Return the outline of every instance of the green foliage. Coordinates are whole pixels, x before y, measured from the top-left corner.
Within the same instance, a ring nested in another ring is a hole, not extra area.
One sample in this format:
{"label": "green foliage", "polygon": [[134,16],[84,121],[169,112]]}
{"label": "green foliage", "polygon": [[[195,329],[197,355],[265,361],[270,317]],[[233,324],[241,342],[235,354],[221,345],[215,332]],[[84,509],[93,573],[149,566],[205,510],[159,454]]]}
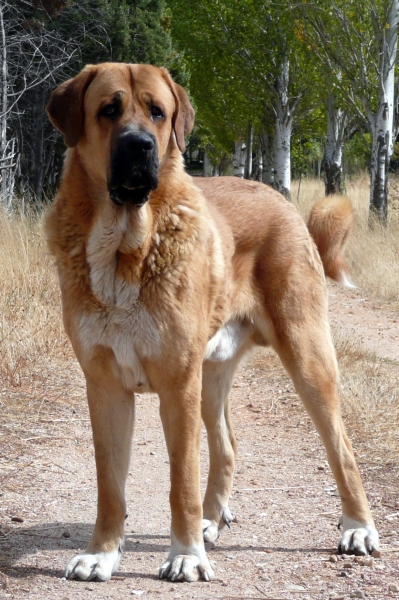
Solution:
{"label": "green foliage", "polygon": [[190,89],[198,110],[197,121],[201,134],[206,131],[206,140],[222,151],[231,152],[235,141],[244,139],[249,120],[258,132],[261,125],[273,131],[275,117],[273,106],[276,96],[276,80],[280,73],[282,61],[289,60],[289,103],[302,115],[309,114],[320,102],[320,85],[316,83],[320,75],[314,68],[310,68],[308,48],[297,38],[293,26],[292,13],[288,4],[276,4],[268,0],[217,0],[202,0],[196,3],[188,3],[184,0],[168,0],[172,13],[172,33],[174,42],[184,53],[184,61],[190,73]]}
{"label": "green foliage", "polygon": [[312,177],[316,175],[320,166],[324,153],[324,140],[310,137],[306,138],[299,135],[293,135],[291,142],[291,170],[293,178],[299,178],[304,176],[308,176]]}
{"label": "green foliage", "polygon": [[393,0],[336,0],[327,3],[323,0],[315,0],[310,3],[305,1],[295,6],[295,10],[298,16],[297,25],[297,34],[307,46],[309,51],[326,72],[330,87],[339,106],[349,108],[367,123],[364,110],[376,111],[383,72],[389,65],[384,64],[382,49],[386,43],[389,30],[388,17]]}
{"label": "green foliage", "polygon": [[125,62],[150,63],[160,66],[167,65],[172,53],[172,47],[167,17],[165,19],[165,3],[161,0],[102,0],[106,6],[106,12],[108,16],[113,60]]}
{"label": "green foliage", "polygon": [[345,174],[350,175],[354,174],[357,172],[368,169],[370,164],[371,150],[371,136],[369,133],[362,131],[358,131],[348,140],[344,146],[343,155],[343,161],[345,169]]}

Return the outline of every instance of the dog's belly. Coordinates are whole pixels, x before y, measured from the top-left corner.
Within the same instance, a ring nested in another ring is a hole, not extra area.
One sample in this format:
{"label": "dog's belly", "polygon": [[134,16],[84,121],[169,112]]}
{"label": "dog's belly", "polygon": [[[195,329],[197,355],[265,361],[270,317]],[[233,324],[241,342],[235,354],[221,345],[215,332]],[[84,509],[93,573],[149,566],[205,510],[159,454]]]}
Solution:
{"label": "dog's belly", "polygon": [[152,391],[149,381],[142,363],[143,358],[153,358],[160,355],[160,335],[153,319],[143,307],[136,306],[129,311],[117,308],[107,313],[99,312],[84,316],[80,319],[79,328],[79,338],[85,353],[90,355],[96,346],[106,347],[112,350],[119,369],[119,375],[125,388],[133,392],[144,393]]}
{"label": "dog's belly", "polygon": [[249,343],[253,328],[250,324],[237,321],[229,321],[208,341],[203,360],[208,360],[214,362],[221,362],[230,360]]}

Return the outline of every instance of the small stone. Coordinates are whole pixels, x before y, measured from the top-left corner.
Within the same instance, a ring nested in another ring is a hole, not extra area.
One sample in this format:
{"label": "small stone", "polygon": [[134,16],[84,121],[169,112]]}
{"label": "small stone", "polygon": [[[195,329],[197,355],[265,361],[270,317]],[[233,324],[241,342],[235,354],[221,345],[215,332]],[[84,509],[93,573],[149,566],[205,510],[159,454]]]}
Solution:
{"label": "small stone", "polygon": [[273,553],[273,550],[269,549],[264,549],[264,552],[269,554]]}
{"label": "small stone", "polygon": [[351,569],[353,566],[352,562],[344,562],[343,564],[343,568],[347,569]]}
{"label": "small stone", "polygon": [[329,600],[345,600],[345,596],[343,595],[331,595],[330,597],[329,595]]}
{"label": "small stone", "polygon": [[156,453],[152,451],[151,450],[150,455],[155,456],[156,456]]}
{"label": "small stone", "polygon": [[329,556],[329,561],[332,563],[336,563],[338,562],[338,558],[337,557],[335,554],[333,554]]}
{"label": "small stone", "polygon": [[377,550],[374,550],[372,553],[372,557],[377,558],[381,558],[382,554],[381,551]]}
{"label": "small stone", "polygon": [[399,586],[397,584],[393,583],[391,583],[388,588],[390,592],[397,593],[399,593]]}
{"label": "small stone", "polygon": [[320,465],[321,466],[319,466],[316,468],[320,471],[325,471],[325,467]]}
{"label": "small stone", "polygon": [[304,591],[306,588],[303,586],[295,584],[286,583],[285,585],[285,589],[293,591]]}
{"label": "small stone", "polygon": [[12,522],[19,523],[23,523],[24,521],[25,520],[21,517],[16,516],[12,516],[11,519]]}
{"label": "small stone", "polygon": [[373,557],[369,556],[367,557],[363,557],[359,559],[358,564],[361,566],[371,567],[374,565],[374,561]]}
{"label": "small stone", "polygon": [[345,571],[341,571],[340,574],[341,577],[349,577],[349,574]]}
{"label": "small stone", "polygon": [[354,590],[350,595],[351,598],[359,598],[364,599],[365,597],[365,595],[363,591],[359,590]]}
{"label": "small stone", "polygon": [[70,538],[71,536],[70,531],[67,529],[63,531],[62,536],[65,538]]}

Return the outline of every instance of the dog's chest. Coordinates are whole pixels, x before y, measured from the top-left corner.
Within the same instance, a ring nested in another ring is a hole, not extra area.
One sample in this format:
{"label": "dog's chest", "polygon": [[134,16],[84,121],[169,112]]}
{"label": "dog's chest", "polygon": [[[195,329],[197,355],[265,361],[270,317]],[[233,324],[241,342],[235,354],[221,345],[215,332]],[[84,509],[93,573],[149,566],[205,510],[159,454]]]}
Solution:
{"label": "dog's chest", "polygon": [[[152,392],[151,387],[143,365],[143,359],[154,359],[159,356],[161,342],[159,330],[155,321],[142,304],[138,300],[127,309],[123,306],[116,306],[106,311],[98,311],[81,317],[79,325],[79,337],[86,353],[98,346],[102,346],[112,350],[119,368],[122,381],[125,388],[134,392]],[[129,290],[132,295],[133,290]]]}

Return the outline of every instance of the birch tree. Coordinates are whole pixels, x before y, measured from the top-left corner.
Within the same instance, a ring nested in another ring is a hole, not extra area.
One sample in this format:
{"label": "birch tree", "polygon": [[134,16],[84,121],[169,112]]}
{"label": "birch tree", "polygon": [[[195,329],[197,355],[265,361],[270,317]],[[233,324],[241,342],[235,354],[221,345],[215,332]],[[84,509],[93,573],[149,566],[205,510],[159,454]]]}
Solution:
{"label": "birch tree", "polygon": [[325,191],[326,195],[342,193],[342,163],[343,147],[346,128],[348,121],[348,115],[341,107],[336,105],[336,101],[333,93],[329,92],[327,98],[326,107],[327,105],[327,129],[325,149],[323,160],[323,164],[325,177]]}
{"label": "birch tree", "polygon": [[317,0],[311,4],[301,4],[296,7],[307,26],[307,36],[314,54],[331,76],[331,90],[341,103],[351,108],[364,123],[371,135],[372,142],[370,168],[370,211],[371,219],[376,218],[382,223],[386,223],[388,214],[388,168],[393,149],[393,143],[397,130],[394,113],[396,100],[395,81],[395,68],[397,49],[399,10],[399,0],[332,0],[326,8],[324,0]]}
{"label": "birch tree", "polygon": [[[290,140],[294,122],[303,110],[309,110],[310,104],[303,101],[312,89],[311,80],[312,70],[306,67],[307,53],[295,36],[292,25],[292,16],[287,5],[261,0],[244,0],[238,4],[223,0],[216,3],[212,0],[202,0],[191,6],[182,0],[170,0],[173,14],[172,24],[175,37],[184,49],[191,73],[190,88],[199,109],[199,118],[204,115],[210,127],[216,131],[220,130],[220,122],[225,123],[228,132],[236,131],[242,137],[235,137],[235,142],[244,142],[247,123],[251,121],[258,136],[266,120],[267,124],[268,142],[263,148],[264,152],[268,151],[268,163],[273,155],[273,168],[268,170],[267,178],[283,195],[290,196]],[[273,152],[270,152],[270,140],[274,140]],[[265,140],[266,136],[262,134],[261,139]],[[264,165],[269,164],[262,159]]]}

